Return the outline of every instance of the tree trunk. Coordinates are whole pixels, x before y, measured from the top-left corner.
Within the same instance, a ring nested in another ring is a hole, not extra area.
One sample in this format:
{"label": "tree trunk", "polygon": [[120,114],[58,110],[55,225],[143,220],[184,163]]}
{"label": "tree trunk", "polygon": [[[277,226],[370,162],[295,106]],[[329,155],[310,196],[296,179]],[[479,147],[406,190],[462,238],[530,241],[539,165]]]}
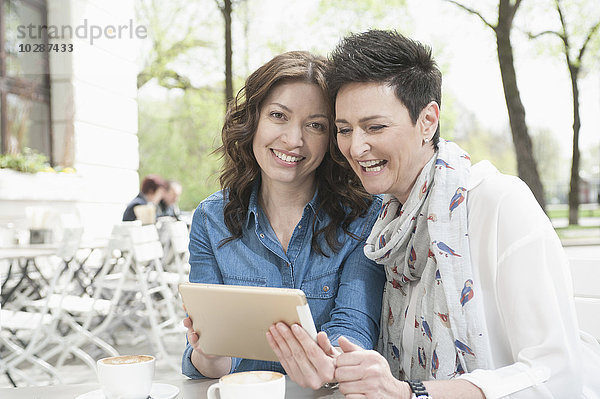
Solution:
{"label": "tree trunk", "polygon": [[573,96],[573,114],[574,118],[573,127],[573,139],[572,160],[570,184],[570,188],[568,200],[569,204],[569,225],[578,225],[579,194],[579,184],[580,182],[579,173],[580,153],[578,144],[580,127],[579,100],[578,78],[579,68],[569,63],[569,70],[571,79]]}
{"label": "tree trunk", "polygon": [[545,210],[544,191],[533,155],[532,144],[526,123],[524,106],[521,100],[516,78],[512,46],[510,36],[514,12],[508,0],[500,0],[498,24],[496,28],[497,47],[499,63],[509,118],[513,141],[516,153],[518,175],[529,187],[541,207]]}
{"label": "tree trunk", "polygon": [[226,105],[233,99],[232,65],[232,34],[231,30],[232,20],[231,16],[232,12],[232,0],[224,0],[224,6],[222,10],[225,23],[225,89]]}

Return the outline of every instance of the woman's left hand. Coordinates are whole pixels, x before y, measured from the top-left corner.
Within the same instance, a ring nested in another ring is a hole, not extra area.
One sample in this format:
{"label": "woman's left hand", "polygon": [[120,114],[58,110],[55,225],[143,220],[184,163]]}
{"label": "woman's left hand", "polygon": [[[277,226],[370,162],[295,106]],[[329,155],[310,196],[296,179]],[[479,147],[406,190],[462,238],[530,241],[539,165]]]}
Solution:
{"label": "woman's left hand", "polygon": [[365,398],[370,399],[389,398],[408,399],[412,396],[410,389],[406,383],[400,381],[393,377],[386,359],[377,352],[372,350],[366,350],[352,343],[342,336],[338,342],[344,353],[340,354],[336,359],[335,379],[339,382],[339,391],[344,394],[347,399],[354,399]]}
{"label": "woman's left hand", "polygon": [[289,377],[300,386],[318,389],[325,383],[334,381],[335,361],[334,357],[337,353],[324,332],[318,332],[316,343],[303,328],[295,323],[291,328],[281,322],[272,326],[267,333],[267,339]]}

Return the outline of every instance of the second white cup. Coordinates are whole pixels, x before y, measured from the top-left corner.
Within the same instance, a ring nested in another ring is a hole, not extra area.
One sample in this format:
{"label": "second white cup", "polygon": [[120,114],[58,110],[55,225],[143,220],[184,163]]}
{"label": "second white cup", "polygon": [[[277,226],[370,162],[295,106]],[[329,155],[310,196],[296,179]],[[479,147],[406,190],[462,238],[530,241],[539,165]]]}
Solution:
{"label": "second white cup", "polygon": [[285,395],[285,376],[280,373],[269,371],[251,371],[231,374],[221,377],[218,382],[210,386],[207,392],[208,399],[217,399],[216,391],[219,389],[220,399],[237,399],[241,398],[248,399],[284,399]]}

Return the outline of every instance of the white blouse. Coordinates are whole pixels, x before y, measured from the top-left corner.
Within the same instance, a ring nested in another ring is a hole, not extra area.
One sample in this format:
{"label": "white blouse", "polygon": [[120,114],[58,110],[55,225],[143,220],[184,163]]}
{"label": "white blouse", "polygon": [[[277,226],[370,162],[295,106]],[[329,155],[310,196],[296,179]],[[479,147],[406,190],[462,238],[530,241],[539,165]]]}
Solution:
{"label": "white blouse", "polygon": [[[458,377],[468,380],[482,389],[487,399],[508,398],[518,399],[565,398],[600,398],[600,345],[592,336],[579,331],[575,312],[570,272],[562,246],[549,220],[539,206],[528,187],[516,177],[501,174],[487,160],[472,166],[467,198],[469,237],[474,280],[480,287],[490,343],[492,370],[476,370]],[[414,312],[414,301],[410,301],[408,313]],[[413,320],[407,316],[407,323]]]}

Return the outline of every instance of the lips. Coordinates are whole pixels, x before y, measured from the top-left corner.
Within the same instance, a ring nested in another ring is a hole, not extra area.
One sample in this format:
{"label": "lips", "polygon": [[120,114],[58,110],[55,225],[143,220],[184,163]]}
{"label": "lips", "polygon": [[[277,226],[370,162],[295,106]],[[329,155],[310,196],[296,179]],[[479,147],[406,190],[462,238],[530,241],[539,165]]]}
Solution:
{"label": "lips", "polygon": [[357,162],[365,172],[377,172],[383,169],[385,165],[386,165],[388,161],[384,160],[370,160],[366,161],[357,161]]}
{"label": "lips", "polygon": [[271,149],[272,152],[276,157],[285,162],[292,163],[296,163],[301,161],[305,159],[305,157],[299,156],[290,155],[274,149]]}

